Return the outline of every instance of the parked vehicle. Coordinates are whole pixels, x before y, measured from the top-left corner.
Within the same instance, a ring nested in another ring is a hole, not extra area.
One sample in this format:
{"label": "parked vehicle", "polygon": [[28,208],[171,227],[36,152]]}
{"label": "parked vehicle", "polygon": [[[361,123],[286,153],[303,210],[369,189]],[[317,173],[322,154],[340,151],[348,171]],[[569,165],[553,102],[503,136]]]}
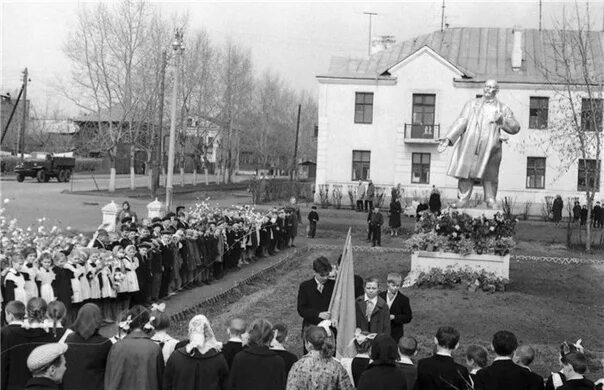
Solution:
{"label": "parked vehicle", "polygon": [[40,182],[48,182],[51,178],[56,177],[59,182],[69,182],[71,178],[73,170],[75,166],[75,158],[71,157],[58,157],[46,152],[33,152],[30,157],[26,159],[15,167],[15,171],[18,182],[23,182],[26,177],[36,178]]}

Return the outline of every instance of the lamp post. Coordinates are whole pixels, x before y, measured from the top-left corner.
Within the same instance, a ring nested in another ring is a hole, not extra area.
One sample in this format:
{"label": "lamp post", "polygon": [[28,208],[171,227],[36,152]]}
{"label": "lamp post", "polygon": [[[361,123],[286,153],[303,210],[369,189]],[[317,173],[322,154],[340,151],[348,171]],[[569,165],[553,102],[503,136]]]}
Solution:
{"label": "lamp post", "polygon": [[182,29],[176,29],[175,36],[172,46],[175,56],[174,79],[173,92],[171,110],[171,116],[169,140],[168,167],[166,189],[166,211],[170,211],[172,208],[173,196],[173,177],[175,153],[176,109],[180,69],[182,53],[184,52],[183,35]]}

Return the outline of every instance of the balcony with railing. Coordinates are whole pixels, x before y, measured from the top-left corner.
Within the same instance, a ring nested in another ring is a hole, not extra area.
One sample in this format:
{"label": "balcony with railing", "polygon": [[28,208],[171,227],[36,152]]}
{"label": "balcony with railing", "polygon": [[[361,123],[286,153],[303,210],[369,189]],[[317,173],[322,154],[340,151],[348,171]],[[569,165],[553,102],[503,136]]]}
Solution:
{"label": "balcony with railing", "polygon": [[432,144],[439,143],[437,141],[440,137],[440,124],[413,124],[405,123],[405,137],[404,139],[405,143]]}

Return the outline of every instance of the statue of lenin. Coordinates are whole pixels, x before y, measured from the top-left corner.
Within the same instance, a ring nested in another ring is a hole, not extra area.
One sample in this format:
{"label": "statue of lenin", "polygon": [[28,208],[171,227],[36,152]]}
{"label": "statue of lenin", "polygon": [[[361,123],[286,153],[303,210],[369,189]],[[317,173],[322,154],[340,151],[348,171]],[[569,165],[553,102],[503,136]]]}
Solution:
{"label": "statue of lenin", "polygon": [[484,188],[484,201],[488,208],[493,208],[496,203],[499,170],[502,154],[502,143],[501,130],[510,134],[519,133],[520,127],[510,108],[495,98],[499,88],[496,80],[487,80],[483,89],[484,93],[483,97],[474,99],[467,102],[458,118],[451,127],[447,135],[441,139],[437,152],[442,153],[447,147],[455,145],[447,175],[458,178],[458,199],[453,207],[460,208],[465,207],[470,199],[475,180],[481,180]]}

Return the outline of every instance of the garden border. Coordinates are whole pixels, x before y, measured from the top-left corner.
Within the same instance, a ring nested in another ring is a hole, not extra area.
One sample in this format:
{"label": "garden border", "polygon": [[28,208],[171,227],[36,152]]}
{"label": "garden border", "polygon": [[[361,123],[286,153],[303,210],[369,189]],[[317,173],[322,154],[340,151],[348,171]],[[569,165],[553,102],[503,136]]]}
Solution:
{"label": "garden border", "polygon": [[[171,321],[178,321],[184,320],[195,314],[203,305],[215,303],[224,298],[241,286],[249,284],[286,263],[286,262],[299,255],[316,250],[341,250],[342,246],[338,245],[324,244],[309,244],[302,247],[295,248],[280,260],[237,282],[232,286],[214,295],[204,299],[190,307],[186,307],[171,315]],[[517,262],[542,262],[558,264],[604,264],[604,260],[556,257],[529,256],[523,255],[511,255],[511,260]],[[403,248],[391,247],[381,247],[353,246],[351,250],[361,252],[390,253],[410,253],[412,252]]]}

